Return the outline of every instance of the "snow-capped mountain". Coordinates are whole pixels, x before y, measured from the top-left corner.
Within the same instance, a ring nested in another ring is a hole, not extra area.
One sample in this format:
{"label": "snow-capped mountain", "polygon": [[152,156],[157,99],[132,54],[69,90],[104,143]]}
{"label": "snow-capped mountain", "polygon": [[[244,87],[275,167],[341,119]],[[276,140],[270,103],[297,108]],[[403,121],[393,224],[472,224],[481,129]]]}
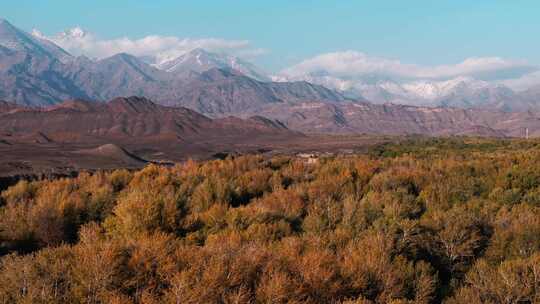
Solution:
{"label": "snow-capped mountain", "polygon": [[[101,59],[92,60],[82,56],[74,57],[39,32],[27,33],[0,19],[0,98],[24,104],[42,105],[73,97],[88,99],[103,100],[122,95],[142,95],[153,98],[157,101],[202,100],[206,98],[232,98],[231,104],[241,99],[247,103],[254,96],[271,96],[263,100],[307,100],[340,101],[353,99],[381,104],[389,103],[420,106],[496,109],[508,111],[540,110],[540,88],[518,93],[503,85],[479,80],[471,77],[461,77],[445,80],[415,80],[393,79],[389,76],[374,74],[358,76],[339,77],[324,71],[291,77],[280,75],[271,78],[255,66],[237,57],[209,52],[202,49],[195,49],[172,60],[156,63],[157,54],[146,58],[124,54],[118,54]],[[92,38],[81,28],[74,28],[58,35],[56,39],[78,42],[80,38]],[[192,86],[193,78],[202,83],[210,81],[214,87],[199,85],[200,90],[192,94],[190,98],[181,96]],[[227,70],[226,77],[205,79],[210,75],[223,73]],[[230,92],[223,89],[225,82]],[[286,83],[263,83],[273,81]],[[215,73],[204,73],[213,69]]]}
{"label": "snow-capped mountain", "polygon": [[290,78],[281,76],[273,76],[274,81],[303,80],[328,87],[336,90],[351,98],[358,98],[362,97],[374,103],[380,104],[389,103],[419,106],[498,109],[508,111],[525,111],[539,106],[536,100],[531,100],[503,85],[475,79],[471,77],[458,77],[447,80],[424,80],[402,81],[385,78],[379,78],[375,76],[358,78],[344,78],[336,77],[323,72]]}
{"label": "snow-capped mountain", "polygon": [[495,87],[487,82],[478,80],[468,77],[459,77],[444,81],[416,81],[402,84],[401,87],[406,92],[410,94],[411,96],[430,100],[441,98],[457,92],[474,91]]}
{"label": "snow-capped mountain", "polygon": [[59,34],[58,34],[56,38],[62,40],[62,39],[67,40],[77,39],[84,38],[88,34],[85,30],[78,26],[64,31]]}
{"label": "snow-capped mountain", "polygon": [[0,19],[0,46],[8,49],[12,51],[30,53],[34,55],[43,56],[60,60],[62,62],[67,62],[73,58],[70,54],[50,41],[41,38],[27,33],[16,28],[7,21],[3,19]]}
{"label": "snow-capped mountain", "polygon": [[169,61],[156,64],[154,66],[164,71],[177,73],[196,72],[198,73],[210,70],[215,68],[224,69],[233,69],[247,76],[260,81],[270,81],[270,78],[260,69],[254,65],[237,57],[228,55],[214,53],[198,48]]}
{"label": "snow-capped mountain", "polygon": [[[178,59],[176,63],[161,70],[149,64],[137,56],[125,53],[119,53],[105,58],[93,60],[83,56],[73,57],[52,42],[42,40],[43,35],[36,31],[32,35],[18,29],[3,21],[0,25],[0,99],[24,105],[35,106],[51,105],[67,99],[77,99],[103,101],[119,96],[144,96],[157,102],[171,106],[186,106],[209,115],[231,115],[250,110],[272,103],[298,103],[307,101],[330,102],[340,102],[346,100],[340,94],[324,87],[303,82],[283,83],[261,82],[252,78],[264,79],[262,75],[257,76],[255,67],[234,57],[217,55],[201,50],[195,50]],[[64,34],[65,39],[86,35],[84,31],[72,30]],[[68,56],[70,60],[62,61],[63,56]]]}

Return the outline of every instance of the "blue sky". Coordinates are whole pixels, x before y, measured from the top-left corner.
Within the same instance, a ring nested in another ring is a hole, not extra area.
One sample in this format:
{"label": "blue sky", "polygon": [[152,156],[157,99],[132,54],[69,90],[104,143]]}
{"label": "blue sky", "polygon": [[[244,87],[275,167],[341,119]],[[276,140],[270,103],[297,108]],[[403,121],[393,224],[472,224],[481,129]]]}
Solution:
{"label": "blue sky", "polygon": [[376,56],[397,59],[403,62],[424,65],[455,64],[467,58],[496,56],[504,58],[524,60],[534,64],[540,64],[540,1],[515,0],[509,1],[496,0],[382,1],[295,1],[291,0],[257,1],[216,0],[212,1],[179,1],[157,0],[150,1],[102,0],[83,1],[65,0],[3,0],[0,6],[2,16],[18,27],[29,31],[35,27],[48,36],[77,25],[104,39],[110,39],[126,36],[133,39],[151,35],[176,36],[186,38],[219,38],[227,40],[248,40],[251,47],[266,49],[267,53],[252,59],[269,71],[277,71],[316,55],[329,52],[353,50]]}

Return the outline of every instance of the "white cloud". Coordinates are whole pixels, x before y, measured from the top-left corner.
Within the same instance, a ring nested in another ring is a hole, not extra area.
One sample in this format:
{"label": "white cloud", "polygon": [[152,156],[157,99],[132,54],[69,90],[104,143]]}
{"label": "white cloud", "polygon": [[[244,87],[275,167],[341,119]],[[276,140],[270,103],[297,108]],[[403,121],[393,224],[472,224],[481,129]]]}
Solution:
{"label": "white cloud", "polygon": [[535,86],[540,86],[540,72],[535,72],[528,74],[524,75],[521,77],[513,79],[508,79],[500,82],[502,83],[502,84],[507,86],[514,90],[519,91],[523,91]]}
{"label": "white cloud", "polygon": [[139,39],[133,39],[126,37],[114,39],[101,39],[95,35],[85,31],[79,27],[76,27],[54,36],[46,36],[34,29],[33,34],[42,38],[49,39],[74,55],[84,55],[93,58],[99,59],[111,56],[120,53],[128,53],[137,56],[151,57],[155,58],[157,62],[173,59],[195,48],[203,48],[210,51],[225,52],[242,55],[244,53],[248,56],[260,55],[265,52],[260,49],[252,49],[248,40],[228,40],[217,38],[204,38],[200,39],[182,38],[171,36],[150,35]]}
{"label": "white cloud", "polygon": [[469,58],[460,63],[451,65],[425,66],[403,63],[398,60],[370,56],[360,52],[352,51],[344,51],[324,54],[316,56],[284,70],[281,74],[291,78],[300,77],[307,74],[318,74],[322,73],[344,78],[360,78],[368,76],[376,76],[403,79],[449,79],[462,76],[472,76],[481,79],[495,80],[520,77],[530,72],[538,70],[538,68],[523,61],[508,60],[498,57]]}
{"label": "white cloud", "polygon": [[234,53],[238,56],[242,57],[246,59],[250,59],[255,58],[269,53],[271,52],[267,49],[261,48],[255,48],[253,49],[244,49],[238,50]]}

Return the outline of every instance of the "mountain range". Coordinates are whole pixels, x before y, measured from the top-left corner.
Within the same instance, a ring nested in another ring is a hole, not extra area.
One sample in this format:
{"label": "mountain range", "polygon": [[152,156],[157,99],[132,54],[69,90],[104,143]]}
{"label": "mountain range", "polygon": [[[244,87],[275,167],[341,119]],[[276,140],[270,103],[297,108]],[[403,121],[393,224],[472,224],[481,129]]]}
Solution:
{"label": "mountain range", "polygon": [[268,103],[284,103],[302,100],[338,101],[346,99],[336,92],[319,85],[314,85],[303,81],[282,83],[263,81],[264,77],[257,72],[255,67],[237,58],[230,56],[226,57],[196,49],[158,67],[147,63],[143,59],[123,53],[99,60],[91,60],[83,56],[75,58],[58,48],[50,49],[51,42],[31,35],[17,29],[5,20],[0,25],[0,45],[9,47],[0,47],[0,98],[20,104],[35,106],[43,106],[57,103],[67,99],[78,99],[104,101],[121,96],[145,96],[161,104],[173,106],[186,106],[207,114],[216,116],[236,114],[240,110],[251,110]]}
{"label": "mountain range", "polygon": [[274,105],[267,107],[257,114],[280,121],[292,129],[308,133],[358,133],[386,135],[411,135],[415,134],[433,136],[465,135],[471,136],[506,137],[525,137],[527,129],[530,136],[540,136],[540,113],[534,112],[508,112],[493,110],[425,107],[390,104],[381,105],[365,102],[351,102],[347,101],[339,103],[322,103],[312,102],[281,106]]}
{"label": "mountain range", "polygon": [[402,81],[376,76],[370,77],[352,78],[332,76],[327,72],[321,71],[317,73],[309,73],[292,77],[282,76],[273,76],[274,81],[306,81],[333,89],[350,98],[357,98],[361,97],[377,104],[393,103],[406,105],[472,109],[495,109],[508,112],[525,111],[532,110],[536,111],[540,110],[539,90],[534,89],[523,92],[517,92],[503,85],[475,79],[471,77],[459,77],[448,80],[426,80]]}
{"label": "mountain range", "polygon": [[[68,100],[86,100],[85,107],[104,116],[107,111],[114,111],[106,101],[124,96],[140,96],[168,109],[187,108],[208,119],[235,116],[249,120],[252,115],[282,122],[290,129],[303,132],[393,134],[520,136],[527,127],[532,135],[540,135],[538,128],[537,101],[540,96],[540,88],[517,93],[504,86],[468,78],[458,78],[447,81],[418,81],[405,83],[375,77],[367,79],[340,79],[323,72],[289,79],[282,77],[270,77],[253,65],[236,57],[211,53],[201,49],[195,49],[171,60],[156,62],[123,53],[99,60],[73,56],[40,35],[32,35],[18,29],[5,20],[0,20],[0,99],[27,107],[50,107]],[[79,117],[57,128],[69,128],[69,123],[76,123]],[[0,123],[16,124],[4,116]],[[174,118],[170,126],[182,124]],[[0,103],[0,109],[14,106]],[[44,130],[49,127],[42,121]],[[41,114],[31,116],[37,119]]]}
{"label": "mountain range", "polygon": [[529,112],[510,112],[449,108],[435,108],[400,105],[378,105],[366,102],[356,102],[346,101],[338,103],[310,102],[303,102],[291,104],[272,104],[260,111],[258,115],[244,118],[226,117],[213,119],[183,107],[169,107],[156,104],[146,98],[130,97],[128,98],[116,98],[107,102],[100,103],[77,100],[71,100],[42,108],[26,107],[6,102],[0,102],[0,133],[16,139],[20,138],[43,142],[70,143],[108,142],[123,143],[143,142],[150,143],[191,143],[203,141],[252,140],[278,136],[287,139],[302,136],[297,131],[308,133],[353,133],[403,135],[418,134],[432,136],[463,135],[475,135],[497,137],[523,137],[527,128],[531,136],[540,136],[540,114]]}
{"label": "mountain range", "polygon": [[258,116],[243,119],[232,117],[212,119],[187,108],[179,107],[168,107],[156,104],[145,98],[135,97],[116,98],[107,102],[100,103],[77,100],[70,100],[54,105],[42,108],[20,106],[6,102],[0,102],[0,134],[4,135],[7,140],[27,139],[37,135],[45,141],[60,143],[107,143],[111,142],[120,143],[131,143],[136,142],[181,144],[217,140],[222,142],[230,139],[237,141],[258,137],[277,136],[292,137],[300,135],[278,122]]}

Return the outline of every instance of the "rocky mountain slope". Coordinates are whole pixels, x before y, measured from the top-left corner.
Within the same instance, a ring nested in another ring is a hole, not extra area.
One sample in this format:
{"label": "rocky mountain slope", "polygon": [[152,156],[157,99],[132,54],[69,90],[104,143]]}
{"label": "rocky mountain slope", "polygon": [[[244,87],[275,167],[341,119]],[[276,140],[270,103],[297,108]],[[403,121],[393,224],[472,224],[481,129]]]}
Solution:
{"label": "rocky mountain slope", "polygon": [[340,103],[307,102],[284,104],[280,103],[268,104],[257,111],[258,116],[248,116],[254,113],[244,112],[245,119],[230,117],[212,119],[186,108],[175,108],[158,105],[144,98],[130,97],[132,98],[118,98],[106,103],[99,103],[79,101],[67,101],[57,105],[41,109],[31,108],[17,108],[13,105],[0,103],[0,133],[42,141],[63,142],[182,142],[236,140],[253,140],[267,136],[282,136],[287,139],[300,135],[290,130],[308,133],[333,133],[350,134],[355,133],[401,135],[416,134],[432,136],[465,135],[503,137],[524,137],[526,128],[531,136],[540,136],[540,115],[530,112],[511,113],[499,111],[447,108],[436,108],[395,105],[377,105],[365,102],[356,102],[344,101]]}
{"label": "rocky mountain slope", "polygon": [[64,50],[53,43],[47,40],[39,38],[20,30],[11,24],[6,20],[0,18],[0,46],[6,49],[19,52],[25,52],[34,54],[38,56],[44,56],[50,58],[54,58],[64,62],[70,61],[73,57]]}
{"label": "rocky mountain slope", "polygon": [[540,136],[540,114],[529,112],[520,112],[510,113],[502,111],[496,111],[473,109],[443,108],[420,107],[394,104],[379,105],[359,102],[325,103],[310,102],[283,106],[272,105],[266,108],[258,114],[271,118],[279,120],[292,129],[308,133],[355,133],[400,135],[411,134],[419,134],[431,136],[466,135],[504,137],[524,137],[527,127],[531,136]]}
{"label": "rocky mountain slope", "polygon": [[211,116],[236,115],[250,113],[256,113],[266,106],[272,104],[292,104],[304,101],[314,100],[332,103],[346,100],[343,96],[324,87],[304,82],[279,83],[273,82],[261,82],[248,77],[233,70],[212,69],[194,76],[180,86],[177,94],[169,99],[157,101],[160,103],[173,106],[181,105]]}
{"label": "rocky mountain slope", "polygon": [[194,111],[184,108],[172,108],[158,105],[144,98],[133,97],[129,98],[117,98],[106,103],[99,103],[74,100],[44,108],[21,108],[17,110],[4,111],[0,112],[0,133],[9,135],[11,139],[24,138],[31,134],[40,134],[53,142],[113,142],[117,143],[142,142],[154,142],[163,143],[204,141],[231,139],[241,141],[255,137],[274,136],[298,136],[299,134],[291,131],[281,124],[267,119],[262,119],[258,117],[245,119],[231,118],[211,119]]}
{"label": "rocky mountain slope", "polygon": [[8,112],[17,109],[21,109],[23,108],[15,104],[0,100],[0,113]]}

